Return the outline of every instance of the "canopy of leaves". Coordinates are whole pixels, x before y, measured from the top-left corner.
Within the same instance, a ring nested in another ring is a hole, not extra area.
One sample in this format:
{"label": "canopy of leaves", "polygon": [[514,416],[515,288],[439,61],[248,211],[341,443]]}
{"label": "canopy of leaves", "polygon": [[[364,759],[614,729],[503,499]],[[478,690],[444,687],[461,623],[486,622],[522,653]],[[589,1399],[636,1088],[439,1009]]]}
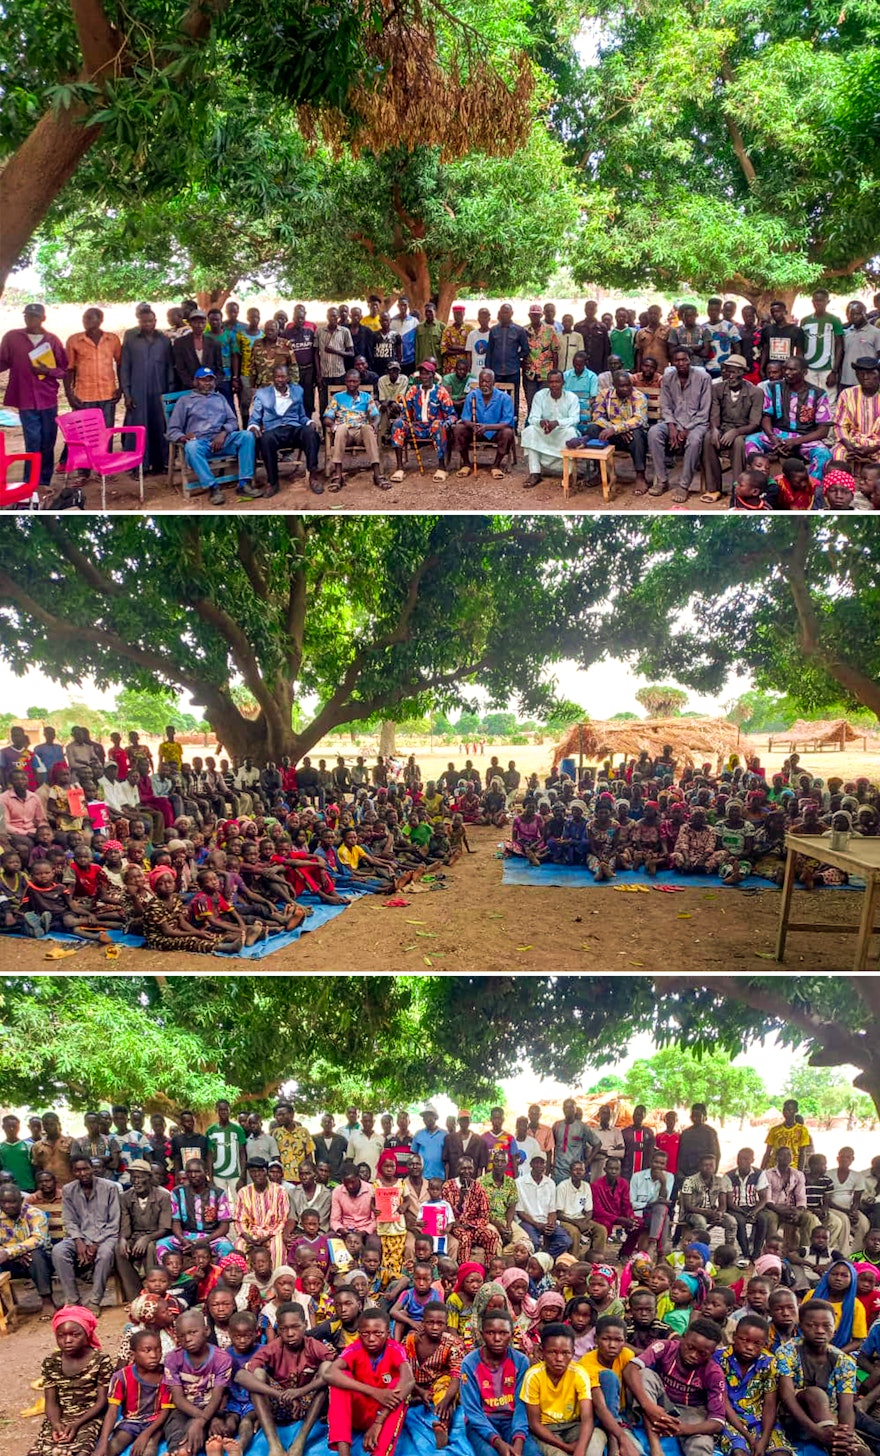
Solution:
{"label": "canopy of leaves", "polygon": [[[854,1081],[880,1105],[880,993],[871,978],[847,980],[827,977],[651,978],[608,975],[597,977],[200,977],[8,978],[0,984],[0,1075],[7,1100],[39,1107],[64,1094],[75,1107],[113,1097],[207,1109],[220,1094],[259,1105],[274,1096],[281,1083],[295,1082],[301,1106],[308,1111],[349,1099],[387,1106],[442,1092],[460,1100],[494,1097],[497,1083],[529,1063],[537,1074],[577,1084],[587,1070],[618,1061],[635,1035],[649,1033],[660,1047],[686,1048],[695,1059],[734,1054],[776,1032],[785,1045],[803,1047],[814,1067],[853,1064],[862,1069]],[[755,1089],[724,1093],[734,1114]]]}
{"label": "canopy of leaves", "polygon": [[838,1074],[826,1068],[818,1070],[808,1066],[800,1066],[792,1069],[785,1083],[784,1097],[797,1099],[800,1114],[826,1121],[845,1112],[852,1117],[876,1122],[877,1112],[870,1098],[858,1093],[852,1084]]}
{"label": "canopy of leaves", "polygon": [[696,1102],[704,1102],[711,1116],[716,1115],[723,1124],[728,1116],[760,1115],[770,1103],[763,1079],[752,1067],[737,1067],[726,1053],[717,1050],[699,1058],[689,1048],[667,1047],[650,1058],[637,1060],[626,1074],[624,1084],[627,1097],[651,1110],[689,1106]]}
{"label": "canopy of leaves", "polygon": [[673,686],[656,684],[646,686],[637,690],[634,695],[636,699],[646,710],[650,716],[657,717],[679,716],[687,700],[687,693]]}
{"label": "canopy of leaves", "polygon": [[[779,5],[770,0],[627,0],[612,10],[592,5],[590,35],[598,44],[598,60],[571,76],[553,111],[556,124],[585,180],[589,212],[572,260],[575,276],[610,286],[733,291],[752,295],[791,293],[858,271],[876,254],[880,225],[880,116],[876,104],[880,59],[880,13],[872,0],[841,7],[836,0],[813,0],[805,7]],[[556,70],[561,65],[567,47],[555,46]]]}

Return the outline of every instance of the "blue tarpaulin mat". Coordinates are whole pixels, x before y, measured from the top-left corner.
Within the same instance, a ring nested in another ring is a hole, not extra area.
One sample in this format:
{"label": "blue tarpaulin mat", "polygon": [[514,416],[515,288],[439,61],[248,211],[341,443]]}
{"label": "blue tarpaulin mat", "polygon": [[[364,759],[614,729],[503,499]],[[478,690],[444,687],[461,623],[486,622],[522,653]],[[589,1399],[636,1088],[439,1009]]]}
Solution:
{"label": "blue tarpaulin mat", "polygon": [[[670,870],[661,871],[654,877],[648,876],[645,870],[620,870],[613,880],[597,881],[591,871],[585,867],[545,864],[537,867],[518,857],[504,860],[502,883],[508,885],[539,885],[568,888],[605,888],[615,885],[639,884],[644,885],[663,884],[694,888],[724,889],[718,875],[684,874]],[[743,887],[776,890],[781,888],[768,879],[752,875],[739,882]],[[863,882],[853,881],[847,886],[819,886],[818,889],[863,889]]]}

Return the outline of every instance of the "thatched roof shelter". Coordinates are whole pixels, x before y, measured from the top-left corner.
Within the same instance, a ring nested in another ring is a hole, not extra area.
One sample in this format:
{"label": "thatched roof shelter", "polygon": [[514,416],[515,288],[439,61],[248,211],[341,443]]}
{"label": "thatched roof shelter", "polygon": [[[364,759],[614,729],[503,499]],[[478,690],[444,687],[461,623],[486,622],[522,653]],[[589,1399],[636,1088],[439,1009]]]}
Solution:
{"label": "thatched roof shelter", "polygon": [[638,756],[643,750],[656,757],[661,757],[664,745],[669,744],[679,765],[684,767],[707,761],[717,765],[732,753],[742,752],[742,737],[736,725],[724,719],[675,717],[660,719],[610,721],[589,721],[573,725],[553,751],[554,770],[563,758],[583,758],[585,763],[596,764],[609,757]]}
{"label": "thatched roof shelter", "polygon": [[773,751],[774,743],[778,746],[787,746],[791,753],[799,748],[821,751],[824,747],[837,748],[842,751],[848,743],[860,741],[867,752],[867,734],[854,728],[846,719],[812,721],[796,720],[790,728],[771,735],[769,739],[769,751]]}

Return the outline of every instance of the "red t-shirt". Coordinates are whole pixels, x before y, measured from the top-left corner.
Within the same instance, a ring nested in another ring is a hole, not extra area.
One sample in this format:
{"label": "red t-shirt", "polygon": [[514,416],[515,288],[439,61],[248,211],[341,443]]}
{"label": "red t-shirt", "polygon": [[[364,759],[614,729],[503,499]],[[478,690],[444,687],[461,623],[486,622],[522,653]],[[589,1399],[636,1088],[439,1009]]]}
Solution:
{"label": "red t-shirt", "polygon": [[337,1368],[344,1369],[353,1379],[381,1390],[398,1385],[403,1365],[407,1359],[403,1346],[389,1338],[381,1355],[375,1362],[358,1338],[344,1350],[337,1361]]}
{"label": "red t-shirt", "polygon": [[680,1134],[664,1132],[656,1135],[655,1145],[658,1150],[666,1153],[667,1157],[666,1170],[674,1175],[677,1173],[680,1139]]}

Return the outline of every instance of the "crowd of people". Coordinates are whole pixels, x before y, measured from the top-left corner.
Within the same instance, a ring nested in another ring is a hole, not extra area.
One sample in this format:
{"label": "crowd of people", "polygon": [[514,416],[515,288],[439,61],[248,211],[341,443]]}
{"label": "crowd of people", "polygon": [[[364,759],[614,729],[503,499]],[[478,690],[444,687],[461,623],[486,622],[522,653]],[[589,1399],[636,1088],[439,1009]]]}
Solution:
{"label": "crowd of people", "polygon": [[[217,506],[225,503],[211,461],[232,455],[237,459],[239,499],[271,497],[279,491],[279,453],[301,450],[311,492],[340,491],[353,446],[362,451],[378,488],[404,481],[406,460],[424,474],[424,455],[442,482],[457,454],[461,478],[475,471],[478,446],[490,447],[492,478],[502,479],[519,439],[527,461],[526,489],[562,469],[562,450],[610,446],[632,457],[636,495],[660,498],[671,488],[669,469],[682,462],[670,499],[680,504],[720,502],[730,466],[729,505],[746,510],[880,509],[880,294],[870,314],[859,299],[848,304],[844,320],[829,312],[829,294],[821,287],[811,296],[812,311],[797,322],[777,300],[761,318],[752,305],[709,297],[703,319],[695,302],[676,305],[664,321],[660,305],[604,313],[589,299],[579,322],[549,302],[531,304],[526,326],[513,321],[513,306],[479,307],[474,321],[458,303],[445,323],[432,303],[415,313],[404,296],[394,306],[373,295],[365,307],[331,306],[323,323],[309,322],[302,304],[265,319],[252,307],[242,322],[237,301],[203,311],[191,298],[168,310],[167,329],[159,330],[153,306],[141,302],[123,339],[104,328],[102,310],[91,306],[66,344],[46,330],[44,305],[27,305],[22,328],[8,331],[0,344],[0,372],[9,371],[5,402],[18,408],[27,449],[42,454],[41,487],[52,485],[59,388],[72,409],[99,409],[110,427],[124,399],[124,424],[146,428],[145,472],[165,472],[170,443],[180,442],[197,483]],[[393,448],[396,469],[386,476],[381,459],[383,447]],[[586,483],[596,479],[596,467],[586,456]],[[266,485],[254,481],[258,452]],[[164,400],[179,395],[168,419]]]}
{"label": "crowd of people", "polygon": [[[312,1133],[282,1097],[269,1124],[220,1100],[204,1132],[186,1108],[174,1120],[123,1104],[85,1114],[81,1132],[67,1137],[55,1110],[31,1116],[26,1139],[15,1114],[4,1116],[0,1158],[0,1268],[35,1287],[56,1341],[38,1380],[42,1426],[29,1456],[155,1456],[163,1440],[172,1456],[243,1456],[261,1427],[271,1456],[330,1449],[346,1456],[359,1435],[365,1451],[392,1456],[404,1430],[420,1453],[453,1448],[459,1456],[660,1455],[663,1439],[677,1439],[683,1456],[763,1456],[768,1451],[880,1453],[880,1156],[861,1174],[846,1146],[829,1169],[791,1099],[766,1135],[760,1164],[747,1146],[724,1173],[717,1132],[698,1103],[681,1129],[672,1110],[652,1129],[641,1105],[617,1122],[618,1105],[608,1104],[588,1123],[573,1097],[563,1102],[561,1119],[545,1123],[537,1102],[507,1130],[502,1107],[479,1132],[464,1106],[442,1126],[428,1101],[414,1133],[409,1116],[348,1108],[344,1124],[326,1112]],[[98,1332],[107,1281],[114,1273],[129,1316],[115,1355],[103,1349]]]}
{"label": "crowd of people", "polygon": [[225,955],[299,927],[317,903],[344,905],[357,893],[394,894],[415,880],[443,889],[447,869],[474,851],[467,831],[484,827],[503,832],[503,854],[531,863],[584,867],[599,880],[614,879],[619,870],[712,874],[731,887],[753,875],[781,883],[787,831],[805,837],[804,853],[795,859],[797,882],[807,888],[846,883],[846,873],[822,861],[808,841],[832,829],[873,837],[880,833],[879,790],[868,780],[821,779],[802,770],[796,753],[769,780],[758,759],[679,767],[669,746],[654,760],[648,753],[581,773],[565,760],[543,781],[491,756],[484,775],[471,759],[425,783],[414,756],[394,766],[380,754],[371,766],[359,755],[352,766],[340,755],[331,769],[325,759],[265,764],[197,756],[187,763],[173,727],[167,728],[156,762],[137,732],[112,734],[108,751],[81,726],[63,749],[50,725],[33,749],[24,728],[12,727],[10,743],[0,751],[0,932],[41,938],[56,933],[107,943],[112,929],[143,936],[147,949]]}

